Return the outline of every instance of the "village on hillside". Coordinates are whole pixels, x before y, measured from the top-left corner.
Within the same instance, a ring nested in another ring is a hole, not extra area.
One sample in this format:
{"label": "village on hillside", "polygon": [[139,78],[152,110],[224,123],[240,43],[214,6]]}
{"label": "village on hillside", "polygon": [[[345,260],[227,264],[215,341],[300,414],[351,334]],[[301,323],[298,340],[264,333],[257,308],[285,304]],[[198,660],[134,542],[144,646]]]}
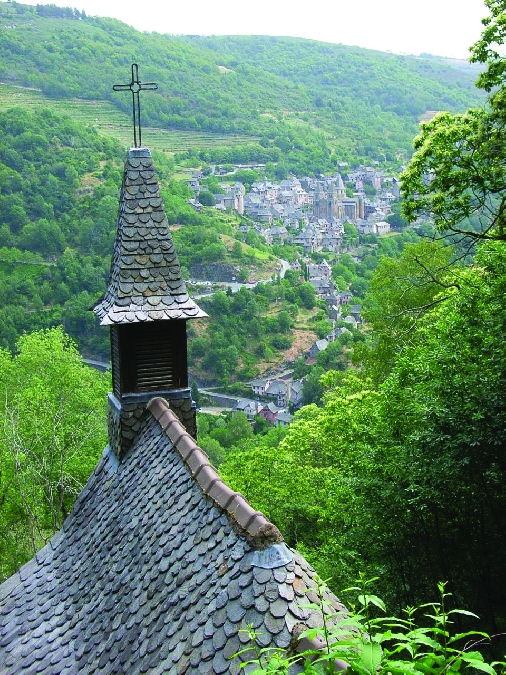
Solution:
{"label": "village on hillside", "polygon": [[[245,235],[252,229],[265,240],[267,245],[295,245],[303,251],[303,257],[292,262],[290,268],[300,273],[304,264],[306,278],[314,287],[317,299],[325,303],[327,315],[332,324],[332,330],[324,338],[316,340],[306,355],[306,364],[314,363],[317,356],[342,334],[358,327],[361,322],[361,305],[348,305],[353,295],[348,291],[339,291],[331,278],[332,268],[326,259],[316,263],[309,258],[311,253],[338,253],[342,251],[346,223],[353,225],[359,235],[386,235],[391,228],[386,218],[392,210],[392,203],[399,198],[399,184],[395,178],[386,176],[372,167],[361,167],[345,176],[346,186],[341,174],[316,178],[305,177],[300,179],[293,176],[274,184],[266,179],[252,183],[248,193],[242,183],[222,182],[223,193],[215,194],[215,208],[222,210],[229,209],[247,217],[249,222],[238,226]],[[292,380],[288,373],[282,377],[274,375],[250,382],[253,399],[237,399],[233,409],[244,412],[250,421],[259,415],[275,426],[286,426],[292,419],[292,412],[302,406],[302,380]],[[195,208],[200,209],[199,196],[202,173],[195,170],[189,182],[195,196],[190,202]],[[262,170],[262,165],[239,167]],[[346,317],[342,312],[342,305],[347,305]],[[364,188],[370,186],[367,196]],[[220,172],[213,165],[213,172]]]}
{"label": "village on hillside", "polygon": [[[384,234],[390,231],[390,225],[384,220],[391,211],[392,202],[399,198],[399,185],[395,177],[389,177],[371,167],[362,167],[346,175],[347,188],[340,173],[316,178],[304,177],[300,179],[292,176],[275,184],[266,179],[253,183],[248,193],[242,183],[221,183],[224,192],[214,195],[216,209],[230,209],[242,216],[248,216],[256,232],[265,239],[266,243],[293,244],[301,247],[305,254],[322,251],[339,252],[344,232],[344,223],[348,222],[356,226],[358,234]],[[197,210],[200,206],[199,200],[201,171],[194,171],[189,183],[195,197],[190,202]],[[366,194],[365,185],[371,186],[374,196]],[[246,233],[251,228],[246,223],[239,228]],[[263,164],[248,168],[263,169]]]}

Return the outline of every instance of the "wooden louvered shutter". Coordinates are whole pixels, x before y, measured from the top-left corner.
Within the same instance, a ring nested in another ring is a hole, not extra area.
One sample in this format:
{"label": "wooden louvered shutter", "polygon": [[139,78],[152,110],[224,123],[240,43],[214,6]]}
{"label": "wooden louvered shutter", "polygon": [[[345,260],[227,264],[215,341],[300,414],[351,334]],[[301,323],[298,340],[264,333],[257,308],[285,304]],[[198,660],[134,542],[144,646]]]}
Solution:
{"label": "wooden louvered shutter", "polygon": [[[119,361],[119,377],[115,376],[113,363],[113,386],[120,380],[120,393],[151,392],[184,388],[188,386],[187,367],[186,320],[174,320],[116,326]],[[114,351],[114,337],[112,341]]]}

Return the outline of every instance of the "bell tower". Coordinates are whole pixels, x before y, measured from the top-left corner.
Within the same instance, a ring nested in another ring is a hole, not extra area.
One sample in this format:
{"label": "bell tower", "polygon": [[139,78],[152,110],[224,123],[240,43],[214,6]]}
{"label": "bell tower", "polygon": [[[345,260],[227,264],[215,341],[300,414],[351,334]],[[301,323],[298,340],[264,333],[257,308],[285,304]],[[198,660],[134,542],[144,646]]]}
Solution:
{"label": "bell tower", "polygon": [[103,325],[110,325],[113,390],[108,399],[109,445],[120,460],[128,449],[140,426],[141,418],[149,400],[158,395],[165,398],[190,435],[196,438],[196,416],[188,384],[186,323],[189,319],[207,316],[188,295],[168,225],[149,148],[135,147],[127,152],[120,198],[118,220],[110,276],[105,294],[92,309]]}

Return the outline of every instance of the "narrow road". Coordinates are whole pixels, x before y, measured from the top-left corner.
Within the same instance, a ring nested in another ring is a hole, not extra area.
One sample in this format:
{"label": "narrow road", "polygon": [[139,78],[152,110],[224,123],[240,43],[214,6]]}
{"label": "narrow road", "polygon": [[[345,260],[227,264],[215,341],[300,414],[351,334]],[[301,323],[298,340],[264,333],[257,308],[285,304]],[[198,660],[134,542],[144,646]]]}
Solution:
{"label": "narrow road", "polygon": [[[229,287],[234,294],[244,287],[248,289],[253,289],[258,282],[251,283],[231,282],[210,282],[202,280],[194,280],[198,283],[210,284],[212,287],[216,286]],[[282,259],[278,259],[279,267],[279,272],[280,278],[284,278],[286,272],[290,267],[290,263],[287,261]],[[212,295],[213,291],[206,293],[192,294],[193,299],[198,299],[208,297]],[[272,280],[265,280],[266,284]]]}

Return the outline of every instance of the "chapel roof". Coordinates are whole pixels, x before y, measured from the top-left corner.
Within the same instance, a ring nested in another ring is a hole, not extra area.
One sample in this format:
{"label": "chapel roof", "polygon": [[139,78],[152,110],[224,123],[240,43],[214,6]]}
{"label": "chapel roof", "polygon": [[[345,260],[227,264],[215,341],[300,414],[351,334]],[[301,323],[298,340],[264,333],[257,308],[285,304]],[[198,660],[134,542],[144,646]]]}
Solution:
{"label": "chapel roof", "polygon": [[[250,624],[257,630],[260,647],[289,647],[301,626],[320,626],[320,613],[307,607],[308,600],[317,603],[315,573],[302,556],[286,547],[277,528],[221,480],[205,455],[181,425],[164,399],[156,398],[150,403],[142,426],[132,446],[120,463],[107,448],[62,528],[36,556],[0,587],[0,671],[9,675],[16,673],[156,673],[191,674],[238,673],[240,660],[229,657],[247,644],[247,634],[240,631]],[[324,596],[335,612],[346,610],[328,590]]]}
{"label": "chapel roof", "polygon": [[151,155],[148,148],[131,148],[127,153],[120,196],[118,220],[109,281],[105,294],[92,309],[104,324],[124,324],[157,320],[198,318],[207,316],[189,296],[181,274],[181,270],[170,232]]}

